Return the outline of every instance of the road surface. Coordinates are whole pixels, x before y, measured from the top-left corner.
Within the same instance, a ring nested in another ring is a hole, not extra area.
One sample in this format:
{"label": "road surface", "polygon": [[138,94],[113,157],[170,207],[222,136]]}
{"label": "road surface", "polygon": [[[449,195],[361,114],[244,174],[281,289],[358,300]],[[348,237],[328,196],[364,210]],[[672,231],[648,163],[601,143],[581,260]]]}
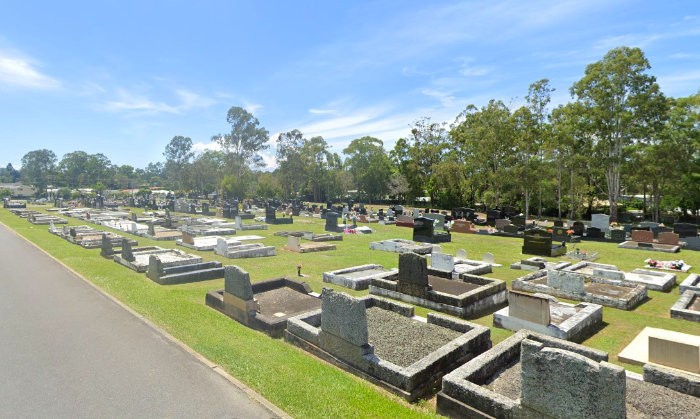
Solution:
{"label": "road surface", "polygon": [[[0,417],[137,417],[141,418],[162,417],[220,417],[267,418],[276,416],[263,399],[239,388],[154,328],[107,297],[53,259],[0,223]],[[84,251],[76,246],[76,252]]]}

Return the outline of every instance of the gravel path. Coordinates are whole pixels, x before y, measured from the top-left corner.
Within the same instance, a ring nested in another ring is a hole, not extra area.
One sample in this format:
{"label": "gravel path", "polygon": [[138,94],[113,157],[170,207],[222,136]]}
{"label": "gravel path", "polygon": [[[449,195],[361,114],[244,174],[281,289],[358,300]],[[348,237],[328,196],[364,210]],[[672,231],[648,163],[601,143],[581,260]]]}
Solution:
{"label": "gravel path", "polygon": [[374,345],[374,351],[376,356],[399,366],[406,367],[421,359],[442,346],[462,335],[461,333],[436,325],[423,323],[377,307],[367,308],[367,318],[369,338],[369,343]]}
{"label": "gravel path", "polygon": [[[627,379],[626,404],[628,418],[674,418],[678,419],[685,418],[700,418],[700,398],[695,397],[677,392],[664,387],[641,381],[631,379]],[[521,370],[519,362],[502,371],[495,378],[484,386],[513,400],[517,400],[520,396],[521,377]]]}

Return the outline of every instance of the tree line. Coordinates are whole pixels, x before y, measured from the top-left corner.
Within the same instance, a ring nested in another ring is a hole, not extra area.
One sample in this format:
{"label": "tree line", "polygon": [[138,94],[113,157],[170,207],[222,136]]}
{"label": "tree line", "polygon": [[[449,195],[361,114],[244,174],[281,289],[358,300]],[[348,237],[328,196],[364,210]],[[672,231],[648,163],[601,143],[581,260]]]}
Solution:
{"label": "tree line", "polygon": [[252,114],[240,107],[232,107],[227,115],[230,132],[211,136],[220,149],[194,153],[191,138],[175,135],[165,148],[163,162],[150,163],[144,168],[113,165],[107,156],[76,151],[67,154],[59,161],[51,150],[32,150],[23,157],[21,171],[0,167],[0,179],[20,179],[44,192],[49,184],[70,188],[122,189],[153,185],[200,195],[216,192],[226,197],[297,198],[319,202],[346,199],[350,190],[354,199],[369,202],[387,198],[410,202],[419,197],[430,197],[431,206],[445,208],[482,203],[488,207],[517,206],[528,216],[546,211],[560,217],[578,218],[604,201],[614,221],[624,196],[643,195],[654,221],[665,211],[679,208],[697,215],[700,208],[700,92],[685,98],[666,97],[661,91],[640,48],[619,47],[608,52],[601,60],[587,66],[583,77],[570,87],[571,102],[550,109],[552,89],[547,78],[530,84],[523,105],[513,110],[496,98],[481,107],[469,104],[451,124],[434,122],[427,116],[414,122],[409,135],[396,141],[394,148],[387,151],[381,139],[368,136],[355,139],[340,154],[332,152],[324,137],[307,137],[295,128],[276,137],[276,170],[264,172],[262,154],[268,147],[269,133]]}

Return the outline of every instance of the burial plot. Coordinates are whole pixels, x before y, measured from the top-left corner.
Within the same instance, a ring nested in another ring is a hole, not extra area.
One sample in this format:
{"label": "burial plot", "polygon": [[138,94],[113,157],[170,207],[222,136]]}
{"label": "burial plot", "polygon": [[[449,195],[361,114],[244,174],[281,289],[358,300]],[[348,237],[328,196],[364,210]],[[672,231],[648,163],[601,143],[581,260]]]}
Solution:
{"label": "burial plot", "polygon": [[314,242],[338,241],[342,241],[344,236],[339,234],[321,233],[322,234],[309,232],[304,232],[302,236],[301,236],[304,240],[308,240]]}
{"label": "burial plot", "polygon": [[453,233],[457,233],[476,234],[479,232],[470,221],[462,220],[457,219],[453,221],[450,231]]}
{"label": "burial plot", "polygon": [[239,322],[253,329],[262,331],[273,337],[281,337],[287,326],[288,318],[319,309],[321,304],[317,296],[306,283],[286,278],[276,278],[262,281],[251,284],[249,273],[236,266],[225,266],[225,288],[221,290],[208,292],[206,296],[206,304]]}
{"label": "burial plot", "polygon": [[284,249],[294,252],[301,253],[317,252],[321,251],[336,250],[336,245],[334,244],[322,242],[318,242],[302,243],[300,237],[288,236],[287,244]]}
{"label": "burial plot", "polygon": [[567,249],[565,244],[553,244],[552,234],[542,229],[531,229],[526,231],[525,230],[522,249],[522,253],[548,257],[554,257],[563,255],[566,253]]}
{"label": "burial plot", "polygon": [[490,226],[495,227],[496,220],[499,219],[503,218],[503,214],[502,211],[495,209],[491,209],[493,210],[488,210],[486,213],[486,223]]}
{"label": "burial plot", "polygon": [[607,353],[527,330],[523,330],[508,338],[485,353],[473,359],[443,378],[442,388],[437,397],[437,410],[439,414],[455,418],[470,417],[596,417],[625,418],[625,373],[623,368],[607,363]]}
{"label": "burial plot", "polygon": [[406,227],[413,228],[414,226],[414,220],[413,216],[409,215],[399,215],[396,219],[395,225],[398,227]]}
{"label": "burial plot", "polygon": [[532,295],[511,290],[508,294],[508,306],[494,313],[493,318],[494,326],[514,331],[526,329],[561,339],[579,342],[582,341],[601,326],[603,309],[601,305],[586,303],[572,304],[560,302],[553,297],[541,294]]}
{"label": "burial plot", "polygon": [[127,239],[123,239],[120,254],[114,255],[114,261],[138,272],[147,272],[150,261],[150,255],[158,255],[164,267],[168,267],[198,263],[202,263],[203,258],[174,249],[167,249],[156,246],[142,247],[133,248]]}
{"label": "burial plot", "polygon": [[655,242],[653,233],[651,231],[643,230],[631,230],[631,240],[620,243],[618,247],[627,249],[648,250],[665,252],[670,253],[675,253],[680,251],[680,246],[677,241],[677,235],[674,233],[662,233],[664,238],[663,240],[667,242],[671,242],[671,236],[665,236],[669,234],[676,236],[675,244],[670,244]]}
{"label": "burial plot", "polygon": [[700,292],[700,276],[697,274],[690,274],[680,283],[679,288],[680,294],[687,290],[691,290]]}
{"label": "burial plot", "polygon": [[293,224],[293,217],[285,218],[276,218],[276,208],[271,206],[267,206],[265,210],[266,210],[265,215],[265,222],[268,224],[278,225],[279,224]]}
{"label": "burial plot", "polygon": [[242,218],[240,215],[236,215],[238,216],[235,216],[235,228],[238,230],[267,230],[268,226],[265,224],[263,224],[243,223]]}
{"label": "burial plot", "polygon": [[447,231],[435,229],[435,220],[425,217],[419,217],[414,220],[413,235],[413,240],[419,242],[434,243],[451,242],[451,236]]}
{"label": "burial plot", "polygon": [[373,278],[370,282],[370,293],[376,295],[395,299],[464,318],[475,318],[492,311],[504,305],[507,298],[506,285],[504,281],[467,274],[460,274],[458,279],[452,279],[452,272],[448,272],[428,269],[426,257],[413,253],[404,253],[399,255],[399,270],[396,277],[380,278]]}
{"label": "burial plot", "polygon": [[247,235],[232,237],[210,236],[191,236],[183,231],[182,239],[177,240],[176,244],[181,246],[200,251],[205,251],[214,250],[216,247],[219,239],[223,239],[230,244],[239,244],[245,241],[258,240],[264,239],[264,237],[255,235]]}
{"label": "burial plot", "polygon": [[488,328],[451,317],[428,313],[427,323],[413,319],[413,307],[370,296],[357,298],[325,288],[321,296],[322,302],[321,309],[289,319],[285,340],[302,348],[321,358],[385,388],[411,401],[432,395],[444,374],[490,347],[490,334]]}
{"label": "burial plot", "polygon": [[682,291],[679,298],[670,309],[670,314],[671,318],[677,318],[696,322],[700,322],[700,290],[689,290]]}
{"label": "burial plot", "polygon": [[155,225],[153,222],[148,222],[148,230],[143,236],[150,239],[159,241],[172,240],[176,240],[182,236],[181,230],[167,228]]}
{"label": "burial plot", "polygon": [[645,259],[645,268],[664,270],[678,272],[687,272],[693,267],[687,264],[682,260],[674,260],[668,261],[652,259]]}
{"label": "burial plot", "polygon": [[698,237],[698,226],[694,224],[686,223],[675,223],[674,226],[673,232],[679,235],[680,238],[693,237]]}
{"label": "burial plot", "polygon": [[217,261],[192,263],[173,266],[165,266],[160,255],[151,254],[149,257],[149,264],[147,272],[147,277],[160,285],[169,285],[193,282],[221,278],[224,276],[224,269],[221,263]]}
{"label": "burial plot", "polygon": [[[206,236],[220,236],[235,235],[236,231],[235,224],[231,223],[221,223],[219,224],[200,224],[184,225],[180,229],[183,235],[187,234],[193,237]],[[200,220],[201,222],[205,220]]]}
{"label": "burial plot", "polygon": [[332,233],[336,233],[343,232],[346,227],[346,224],[338,224],[338,213],[330,211],[326,213],[325,231]]}
{"label": "burial plot", "polygon": [[516,279],[511,284],[512,290],[534,293],[541,293],[576,301],[582,301],[625,310],[630,310],[634,308],[647,298],[647,287],[624,280],[617,280],[585,273],[565,270],[539,270],[528,275]]}
{"label": "burial plot", "polygon": [[430,265],[431,269],[442,271],[450,273],[453,279],[458,279],[461,274],[482,275],[487,274],[492,272],[492,266],[497,265],[497,264],[484,261],[477,261],[464,258],[458,258],[451,255],[440,252],[433,251],[431,254]]}
{"label": "burial plot", "polygon": [[323,282],[331,283],[356,290],[363,290],[368,288],[372,278],[388,278],[398,275],[398,269],[394,268],[390,269],[386,269],[382,266],[377,264],[367,264],[323,273]]}
{"label": "burial plot", "polygon": [[638,285],[642,285],[651,290],[666,292],[672,288],[676,281],[676,275],[671,273],[651,271],[642,269],[635,269],[629,272],[620,271],[615,265],[603,264],[595,263],[587,261],[583,261],[562,269],[565,271],[577,272],[588,275],[604,278],[611,280],[619,280]]}
{"label": "burial plot", "polygon": [[266,246],[261,243],[243,243],[239,241],[229,241],[223,238],[218,238],[215,249],[215,253],[221,256],[232,259],[245,258],[267,257],[276,255],[276,250],[274,246]]}
{"label": "burial plot", "polygon": [[[654,365],[654,374],[648,374],[649,364],[645,365],[644,382],[634,376],[625,377],[625,369],[605,362],[608,358],[605,352],[528,331],[522,330],[443,378],[442,390],[437,396],[437,410],[439,414],[456,418],[475,417],[523,418],[528,417],[652,417],[686,417],[688,413],[700,411],[700,398],[679,391],[698,387],[697,377],[680,371]],[[536,362],[526,365],[531,355],[537,355]],[[524,344],[526,340],[544,345]]]}
{"label": "burial plot", "polygon": [[695,374],[700,374],[700,336],[655,328],[645,327],[618,355],[619,361],[637,365],[642,365],[648,363],[653,363]]}
{"label": "burial plot", "polygon": [[420,243],[409,240],[401,239],[389,239],[370,243],[370,249],[401,253],[411,252],[419,254],[430,254],[433,250],[433,245],[426,243]]}

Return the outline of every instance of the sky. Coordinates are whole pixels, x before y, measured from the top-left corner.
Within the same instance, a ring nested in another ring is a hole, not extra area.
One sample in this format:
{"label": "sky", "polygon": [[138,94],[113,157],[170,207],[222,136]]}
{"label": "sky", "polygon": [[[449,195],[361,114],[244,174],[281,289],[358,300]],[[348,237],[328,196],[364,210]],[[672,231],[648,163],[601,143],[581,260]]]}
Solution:
{"label": "sky", "polygon": [[276,135],[298,128],[307,138],[321,135],[338,154],[354,139],[367,135],[381,139],[390,151],[398,138],[407,137],[415,121],[428,116],[433,122],[451,123],[468,105],[485,106],[490,99],[501,100],[513,110],[522,105],[530,84],[546,77],[554,90],[551,107],[570,101],[569,87],[583,77],[586,66],[601,59],[610,49],[621,46],[641,47],[664,94],[675,97],[689,96],[700,91],[700,1],[566,0],[490,1],[338,0],[243,1],[233,0],[170,1],[138,0],[64,1],[0,0],[0,165],[21,168],[21,159],[29,150],[51,149],[59,159],[73,151],[105,154],[113,164],[144,168],[148,163],[164,161],[163,150],[175,135],[190,137],[197,153],[216,146],[211,137],[231,130],[225,119],[228,109],[237,105],[250,111],[270,133],[270,147],[264,155],[269,168],[275,168]]}

